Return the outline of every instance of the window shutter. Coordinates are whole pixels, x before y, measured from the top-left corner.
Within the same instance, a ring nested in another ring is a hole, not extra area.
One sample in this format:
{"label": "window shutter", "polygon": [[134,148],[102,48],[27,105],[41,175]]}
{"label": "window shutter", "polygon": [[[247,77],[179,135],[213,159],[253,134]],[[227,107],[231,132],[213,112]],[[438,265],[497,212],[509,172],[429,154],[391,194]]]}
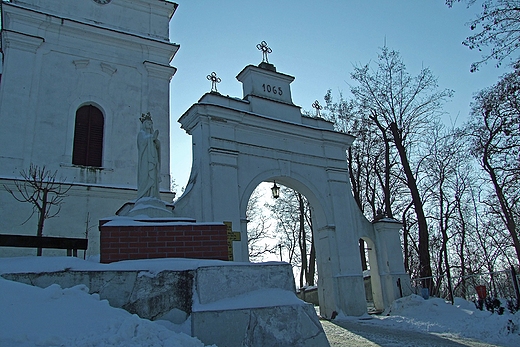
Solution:
{"label": "window shutter", "polygon": [[72,163],[76,165],[102,167],[103,138],[104,126],[104,118],[102,112],[97,108],[91,105],[81,107],[77,110],[76,114]]}

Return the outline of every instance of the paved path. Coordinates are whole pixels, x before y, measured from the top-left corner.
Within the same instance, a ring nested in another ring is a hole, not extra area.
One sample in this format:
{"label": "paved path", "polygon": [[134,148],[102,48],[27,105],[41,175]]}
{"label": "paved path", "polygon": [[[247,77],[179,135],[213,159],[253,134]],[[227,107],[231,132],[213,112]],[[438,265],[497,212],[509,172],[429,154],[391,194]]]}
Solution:
{"label": "paved path", "polygon": [[473,347],[483,347],[500,346],[485,343],[469,339],[457,339],[436,334],[431,334],[413,331],[406,331],[371,325],[365,325],[359,322],[353,321],[339,321],[333,322],[322,320],[321,322],[330,343],[331,347],[429,347],[440,347],[444,346],[453,347],[462,347],[466,346]]}

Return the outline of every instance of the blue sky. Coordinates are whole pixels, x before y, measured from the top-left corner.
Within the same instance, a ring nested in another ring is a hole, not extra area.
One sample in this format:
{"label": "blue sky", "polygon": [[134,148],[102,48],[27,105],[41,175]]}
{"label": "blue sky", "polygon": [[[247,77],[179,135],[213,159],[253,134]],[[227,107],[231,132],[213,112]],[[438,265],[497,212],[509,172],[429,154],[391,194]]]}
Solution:
{"label": "blue sky", "polygon": [[214,70],[222,81],[218,86],[219,93],[242,98],[242,87],[235,77],[247,65],[261,63],[262,55],[255,46],[264,39],[273,50],[268,60],[276,66],[278,71],[295,77],[292,87],[293,102],[306,110],[312,110],[311,105],[316,98],[323,104],[323,97],[330,88],[337,95],[340,90],[348,97],[350,75],[354,66],[376,61],[379,48],[384,45],[400,52],[409,72],[414,76],[422,66],[429,67],[438,79],[439,87],[453,89],[456,95],[444,106],[446,123],[456,119],[459,124],[466,119],[473,93],[492,85],[506,70],[495,68],[493,62],[484,66],[476,73],[469,73],[470,64],[480,58],[480,53],[470,50],[460,43],[472,32],[467,24],[480,9],[478,2],[468,9],[465,4],[457,4],[451,9],[444,5],[444,0],[277,0],[252,1],[248,0],[176,0],[179,5],[170,25],[170,40],[181,45],[172,63],[178,70],[171,83],[171,173],[179,187],[186,185],[191,167],[191,137],[184,132],[177,121],[184,112],[212,87],[206,76]]}

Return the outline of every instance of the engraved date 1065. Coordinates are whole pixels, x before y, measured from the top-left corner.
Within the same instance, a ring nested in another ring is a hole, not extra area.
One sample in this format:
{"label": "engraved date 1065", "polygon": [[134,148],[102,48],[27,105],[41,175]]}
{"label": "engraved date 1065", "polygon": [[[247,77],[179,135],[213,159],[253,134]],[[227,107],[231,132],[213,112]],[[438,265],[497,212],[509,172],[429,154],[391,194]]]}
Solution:
{"label": "engraved date 1065", "polygon": [[274,86],[267,84],[262,84],[263,91],[268,93],[272,93],[276,95],[283,95],[283,91],[281,87]]}

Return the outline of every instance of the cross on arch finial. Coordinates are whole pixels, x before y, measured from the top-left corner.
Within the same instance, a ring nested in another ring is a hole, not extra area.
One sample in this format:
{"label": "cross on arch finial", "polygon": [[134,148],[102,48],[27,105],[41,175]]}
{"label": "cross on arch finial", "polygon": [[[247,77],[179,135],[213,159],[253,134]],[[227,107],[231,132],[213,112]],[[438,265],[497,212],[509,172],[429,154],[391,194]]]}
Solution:
{"label": "cross on arch finial", "polygon": [[324,109],[323,108],[323,106],[321,106],[318,100],[315,100],[313,104],[312,103],[312,107],[316,109],[316,117],[320,117],[321,114],[320,110]]}
{"label": "cross on arch finial", "polygon": [[257,49],[262,51],[263,55],[262,62],[269,63],[268,58],[268,54],[272,53],[272,49],[270,48],[266,42],[267,41],[262,41],[262,42],[256,45]]}
{"label": "cross on arch finial", "polygon": [[218,92],[217,88],[217,84],[221,82],[221,78],[218,77],[216,73],[217,72],[212,72],[211,74],[207,75],[207,78],[210,82],[211,80],[211,92]]}

